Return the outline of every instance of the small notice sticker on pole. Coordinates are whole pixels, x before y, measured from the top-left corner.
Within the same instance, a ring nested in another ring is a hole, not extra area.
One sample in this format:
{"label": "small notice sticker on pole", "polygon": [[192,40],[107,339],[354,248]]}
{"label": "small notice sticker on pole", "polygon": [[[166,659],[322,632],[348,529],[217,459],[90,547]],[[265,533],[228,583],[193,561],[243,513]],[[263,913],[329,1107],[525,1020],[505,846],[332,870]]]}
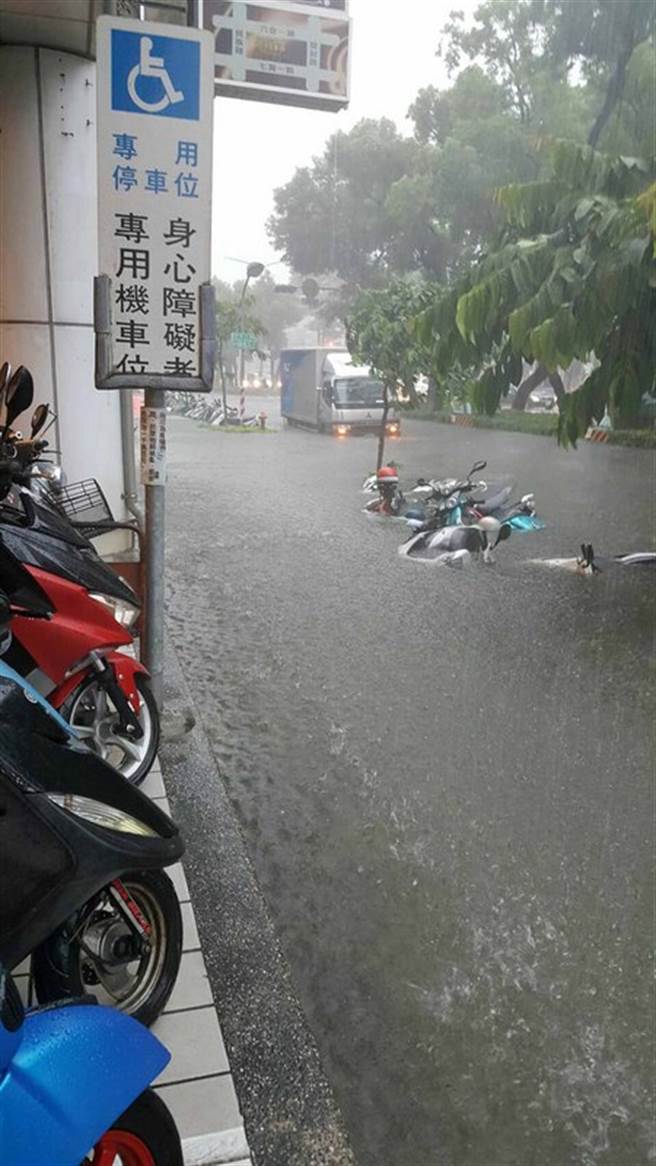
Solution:
{"label": "small notice sticker on pole", "polygon": [[166,478],[166,409],[142,407],[140,418],[141,468],[141,482],[145,485],[164,485]]}

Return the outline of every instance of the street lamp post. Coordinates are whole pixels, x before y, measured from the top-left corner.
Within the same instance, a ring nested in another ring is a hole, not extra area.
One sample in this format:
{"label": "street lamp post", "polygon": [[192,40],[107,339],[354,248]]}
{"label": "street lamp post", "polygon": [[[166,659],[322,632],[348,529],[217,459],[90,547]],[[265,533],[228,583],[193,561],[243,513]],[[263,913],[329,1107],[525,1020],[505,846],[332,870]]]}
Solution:
{"label": "street lamp post", "polygon": [[[265,265],[257,261],[248,263],[246,277],[242,289],[239,304],[239,326],[243,341],[245,306],[245,298],[250,278],[257,278],[262,275],[265,269]],[[244,384],[245,370],[245,350],[242,343],[240,351],[240,388],[239,411],[240,422],[243,423],[245,416],[245,388]]]}

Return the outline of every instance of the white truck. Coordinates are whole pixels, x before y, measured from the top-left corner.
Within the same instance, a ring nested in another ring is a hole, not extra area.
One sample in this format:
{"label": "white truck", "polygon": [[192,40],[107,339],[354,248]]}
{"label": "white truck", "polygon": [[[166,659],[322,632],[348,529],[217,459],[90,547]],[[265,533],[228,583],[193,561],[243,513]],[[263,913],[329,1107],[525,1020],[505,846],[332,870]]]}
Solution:
{"label": "white truck", "polygon": [[[383,411],[383,384],[372,377],[368,367],[354,365],[347,350],[317,347],[313,348],[291,348],[283,350],[280,357],[281,413],[289,424],[309,427],[341,437],[358,432],[379,432]],[[396,436],[400,433],[400,419],[391,407],[385,424],[388,434]]]}

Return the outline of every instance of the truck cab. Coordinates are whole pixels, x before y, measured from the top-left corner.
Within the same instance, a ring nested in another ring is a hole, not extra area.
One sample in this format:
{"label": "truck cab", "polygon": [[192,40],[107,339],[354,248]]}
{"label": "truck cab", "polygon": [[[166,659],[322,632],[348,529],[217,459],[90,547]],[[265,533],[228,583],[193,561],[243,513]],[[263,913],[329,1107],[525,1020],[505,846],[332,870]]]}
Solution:
{"label": "truck cab", "polygon": [[[383,383],[372,376],[368,367],[355,365],[347,351],[327,355],[323,362],[318,415],[320,428],[343,437],[355,431],[379,431],[384,403]],[[390,408],[387,420],[388,432],[399,433],[400,425],[394,410]]]}
{"label": "truck cab", "polygon": [[[384,392],[382,382],[373,377],[368,367],[355,365],[348,351],[325,348],[287,350],[281,353],[281,410],[288,423],[309,426],[342,438],[357,432],[379,432],[384,406]],[[386,425],[389,435],[399,435],[401,422],[391,407],[388,412]]]}

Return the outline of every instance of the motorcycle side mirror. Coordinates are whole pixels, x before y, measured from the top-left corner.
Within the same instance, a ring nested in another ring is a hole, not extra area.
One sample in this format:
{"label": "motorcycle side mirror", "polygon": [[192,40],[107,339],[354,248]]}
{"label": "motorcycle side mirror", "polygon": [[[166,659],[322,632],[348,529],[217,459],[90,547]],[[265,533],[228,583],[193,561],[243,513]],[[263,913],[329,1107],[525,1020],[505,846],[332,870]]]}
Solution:
{"label": "motorcycle side mirror", "polygon": [[509,525],[502,525],[499,531],[497,539],[498,543],[506,540],[510,538],[511,534],[511,529]]}
{"label": "motorcycle side mirror", "polygon": [[5,432],[12,425],[14,420],[24,411],[29,408],[32,403],[34,392],[32,375],[25,366],[19,366],[13,374],[6,387],[5,396],[6,417],[5,422]]}
{"label": "motorcycle side mirror", "polygon": [[485,468],[486,468],[487,462],[485,461],[479,461],[474,463],[469,473],[469,478],[475,473],[479,472]]}
{"label": "motorcycle side mirror", "polygon": [[31,422],[31,435],[33,439],[39,431],[44,427],[48,414],[48,406],[44,403],[42,403],[37,406],[32,415]]}

